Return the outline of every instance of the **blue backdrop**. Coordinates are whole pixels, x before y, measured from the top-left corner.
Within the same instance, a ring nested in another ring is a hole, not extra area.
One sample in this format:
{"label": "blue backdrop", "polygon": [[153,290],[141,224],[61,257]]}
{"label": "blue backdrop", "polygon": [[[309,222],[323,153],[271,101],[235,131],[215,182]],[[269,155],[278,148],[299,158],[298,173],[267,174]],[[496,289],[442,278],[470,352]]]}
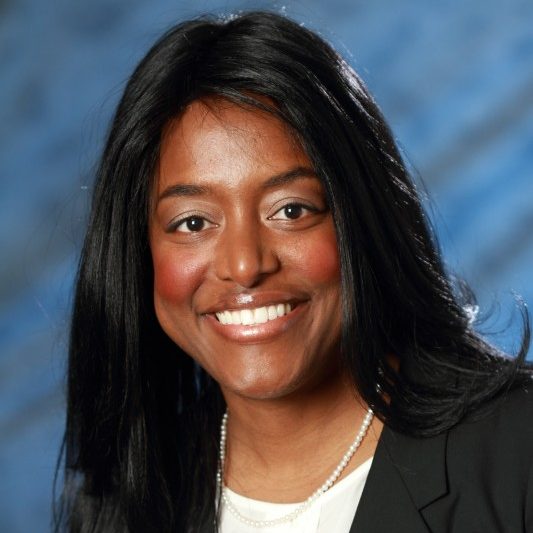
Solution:
{"label": "blue backdrop", "polygon": [[495,312],[483,329],[498,333],[491,338],[509,351],[516,349],[518,326],[512,291],[533,302],[533,134],[533,3],[528,0],[474,0],[430,2],[423,0],[378,0],[374,2],[349,0],[271,2],[98,0],[89,2],[22,0],[0,2],[0,399],[0,533],[39,532],[48,530],[52,478],[64,421],[64,379],[68,313],[71,303],[73,278],[86,219],[94,166],[110,116],[130,71],[156,37],[174,21],[201,13],[259,7],[285,12],[317,30],[346,56],[366,81],[389,120],[406,157],[425,182],[432,200],[428,204],[448,264],[472,284],[478,295],[482,314],[493,308]]}

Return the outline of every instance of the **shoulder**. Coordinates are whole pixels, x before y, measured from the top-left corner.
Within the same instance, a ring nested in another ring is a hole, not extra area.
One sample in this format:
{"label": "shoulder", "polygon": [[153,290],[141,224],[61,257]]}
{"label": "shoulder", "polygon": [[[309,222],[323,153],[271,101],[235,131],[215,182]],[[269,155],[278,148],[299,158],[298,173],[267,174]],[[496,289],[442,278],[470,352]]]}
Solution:
{"label": "shoulder", "polygon": [[[528,385],[505,392],[479,409],[468,419],[461,422],[448,431],[426,438],[410,437],[385,428],[380,441],[379,459],[382,469],[389,475],[393,472],[399,474],[412,500],[424,516],[426,523],[434,525],[434,531],[458,532],[471,531],[533,531],[533,386]],[[382,474],[381,483],[390,483],[390,479]]]}
{"label": "shoulder", "polygon": [[446,448],[446,466],[448,483],[449,501],[455,501],[453,518],[460,521],[465,517],[473,522],[482,512],[489,528],[489,524],[500,524],[505,531],[522,531],[525,523],[532,525],[533,519],[533,387],[527,386],[506,392],[488,404],[471,419],[462,422],[448,432]]}
{"label": "shoulder", "polygon": [[476,455],[491,455],[493,461],[509,462],[505,458],[505,452],[512,452],[515,459],[519,458],[517,452],[522,451],[525,455],[520,458],[531,462],[533,455],[533,380],[529,385],[513,389],[505,392],[482,407],[469,417],[450,430],[448,440],[448,456],[455,452],[461,455],[460,450],[466,451],[471,447],[475,447]]}

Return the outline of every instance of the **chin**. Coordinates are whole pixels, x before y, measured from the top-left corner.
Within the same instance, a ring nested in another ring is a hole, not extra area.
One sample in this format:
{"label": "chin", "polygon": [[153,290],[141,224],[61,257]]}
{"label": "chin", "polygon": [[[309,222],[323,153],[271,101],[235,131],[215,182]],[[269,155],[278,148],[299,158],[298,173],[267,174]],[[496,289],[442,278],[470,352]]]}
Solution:
{"label": "chin", "polygon": [[224,395],[229,394],[253,400],[289,400],[297,397],[301,395],[306,395],[318,387],[324,386],[324,381],[328,381],[332,377],[330,372],[324,371],[310,375],[306,374],[295,375],[291,376],[287,373],[283,375],[271,376],[267,376],[263,375],[259,376],[248,376],[249,379],[231,380],[226,380],[221,386]]}
{"label": "chin", "polygon": [[254,400],[275,400],[289,397],[302,387],[302,384],[297,380],[277,379],[272,376],[257,376],[243,380],[225,380],[225,384],[219,383],[224,394],[230,394]]}

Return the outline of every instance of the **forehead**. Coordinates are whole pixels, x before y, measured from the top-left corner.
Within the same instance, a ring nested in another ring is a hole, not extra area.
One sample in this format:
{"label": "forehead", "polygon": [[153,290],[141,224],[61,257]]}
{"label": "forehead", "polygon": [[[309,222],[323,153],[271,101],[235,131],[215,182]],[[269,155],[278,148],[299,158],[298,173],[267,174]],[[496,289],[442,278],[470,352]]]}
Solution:
{"label": "forehead", "polygon": [[241,106],[223,99],[197,100],[190,104],[180,116],[170,122],[163,133],[161,146],[157,187],[159,191],[171,182],[206,180],[213,181],[219,180],[227,185],[232,185],[228,181],[231,177],[249,175],[261,178],[286,170],[290,166],[311,166],[308,158],[297,139],[288,126],[278,118],[262,110]]}

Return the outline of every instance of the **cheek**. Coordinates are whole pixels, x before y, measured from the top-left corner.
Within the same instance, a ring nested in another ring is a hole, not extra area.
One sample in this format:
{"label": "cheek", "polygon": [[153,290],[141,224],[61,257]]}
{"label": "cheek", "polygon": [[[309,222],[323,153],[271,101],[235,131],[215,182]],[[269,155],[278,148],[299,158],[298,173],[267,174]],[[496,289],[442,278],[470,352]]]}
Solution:
{"label": "cheek", "polygon": [[316,286],[333,285],[337,286],[340,282],[340,264],[335,234],[334,229],[332,228],[327,231],[318,233],[312,240],[307,240],[295,249],[294,261],[297,261],[302,276]]}
{"label": "cheek", "polygon": [[182,305],[190,307],[192,303],[192,298],[196,289],[200,284],[206,267],[206,263],[203,257],[196,254],[178,253],[172,250],[152,250],[154,270],[154,297],[157,305],[161,304]]}

